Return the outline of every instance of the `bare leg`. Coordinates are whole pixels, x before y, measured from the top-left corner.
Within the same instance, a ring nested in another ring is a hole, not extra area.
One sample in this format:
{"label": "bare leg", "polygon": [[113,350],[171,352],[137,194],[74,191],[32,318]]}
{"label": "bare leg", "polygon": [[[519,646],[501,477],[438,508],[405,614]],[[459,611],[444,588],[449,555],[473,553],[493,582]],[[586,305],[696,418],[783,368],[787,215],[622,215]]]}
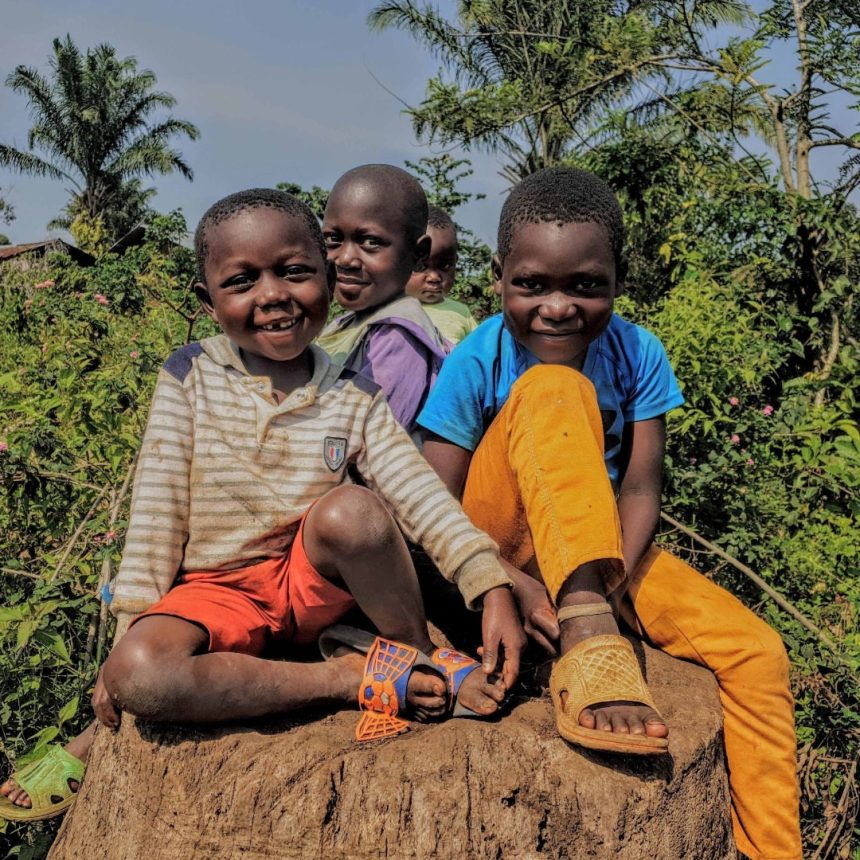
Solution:
{"label": "bare leg", "polygon": [[[316,504],[309,513],[304,526],[304,548],[309,560],[323,576],[348,590],[382,635],[413,646],[428,654],[434,647],[428,633],[420,589],[410,554],[400,531],[390,514],[377,496],[365,488],[346,486],[333,491]],[[481,714],[493,714],[504,699],[505,691],[501,682],[488,682],[485,674],[475,671],[465,679],[458,695],[458,702]],[[444,685],[438,686],[439,678],[432,673],[428,678],[431,694],[428,698],[417,689],[411,702],[418,718],[440,716],[444,709]],[[384,570],[390,585],[383,585],[381,577]]]}
{"label": "bare leg", "polygon": [[199,653],[207,644],[207,633],[194,623],[169,616],[150,616],[142,619],[130,629],[108,657],[103,670],[103,679],[108,693],[117,707],[144,719],[190,722],[217,722],[289,711],[314,703],[346,703],[360,681],[361,662],[347,657],[330,663],[308,664],[282,663],[234,653]]}
{"label": "bare leg", "polygon": [[[92,744],[96,723],[92,722],[84,731],[69,742],[64,748],[71,755],[86,763]],[[21,807],[30,808],[32,804],[28,794],[22,789],[18,787],[14,780],[10,778],[0,786],[0,795],[6,797],[13,803]],[[73,792],[77,792],[80,784],[75,780],[70,780],[69,785]]]}
{"label": "bare leg", "polygon": [[[652,709],[644,705],[622,702],[607,702],[583,710],[579,718],[579,724],[587,728],[623,733],[644,734],[654,737],[667,737],[668,729],[661,717]],[[582,565],[568,578],[558,593],[557,602],[559,607],[605,602],[603,562],[597,561]],[[611,613],[570,619],[561,623],[560,648],[562,655],[571,650],[578,642],[593,636],[619,633],[617,624]]]}
{"label": "bare leg", "polygon": [[[236,653],[200,653],[207,646],[207,633],[194,623],[167,616],[150,616],[139,621],[120,641],[104,665],[103,678],[107,692],[118,707],[145,719],[191,722],[216,722],[280,713],[315,704],[352,702],[363,672],[363,657],[353,653],[327,663],[297,664],[270,661]],[[327,494],[314,507],[305,524],[305,552],[320,574],[344,585],[383,635],[423,649],[431,647],[417,581],[407,550],[394,521],[379,499],[365,489],[344,486]],[[445,683],[436,673],[414,672],[406,696],[411,706],[431,712],[444,707]],[[481,680],[481,687],[474,683],[475,709],[488,714],[498,707],[495,689]]]}

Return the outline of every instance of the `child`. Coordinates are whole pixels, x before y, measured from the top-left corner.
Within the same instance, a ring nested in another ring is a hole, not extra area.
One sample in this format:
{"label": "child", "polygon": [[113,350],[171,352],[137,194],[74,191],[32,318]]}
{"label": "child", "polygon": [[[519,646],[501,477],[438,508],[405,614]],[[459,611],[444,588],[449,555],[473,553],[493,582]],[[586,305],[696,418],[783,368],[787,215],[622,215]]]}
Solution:
{"label": "child", "polygon": [[[381,736],[403,729],[397,711],[427,719],[465,712],[477,717],[494,713],[515,680],[525,637],[494,544],[472,525],[395,420],[377,385],[333,363],[322,350],[311,345],[327,317],[331,278],[320,228],[310,210],[289,194],[258,188],[219,200],[203,217],[194,238],[200,279],[194,289],[223,334],[175,351],[160,373],[139,458],[126,545],[111,604],[120,628],[132,625],[107,657],[92,702],[100,722],[115,728],[124,709],[145,720],[225,722],[313,705],[352,702],[364,676],[384,670],[374,661],[381,651],[396,652],[413,668],[388,676],[397,694],[393,708],[374,699],[362,684],[360,733]],[[425,547],[471,608],[483,608],[483,673],[464,656],[435,650],[428,636],[418,582],[402,534]],[[329,662],[300,664],[259,659],[270,643],[313,643],[326,627]],[[57,812],[44,786],[33,788],[19,773],[17,804],[5,800],[2,815],[20,818],[46,817]],[[376,639],[331,625],[357,604],[382,634]],[[369,489],[349,484],[347,466],[355,467]]]}
{"label": "child", "polygon": [[335,299],[349,312],[332,321],[319,339],[319,345],[331,355],[333,361],[372,379],[381,387],[397,420],[411,435],[416,431],[415,419],[437,375],[448,348],[418,301],[403,294],[413,269],[427,260],[431,241],[425,234],[427,219],[427,200],[418,182],[406,172],[394,166],[377,164],[357,167],[343,175],[333,187],[324,215],[323,230],[329,259],[336,271]]}
{"label": "child", "polygon": [[445,211],[435,206],[429,206],[427,233],[431,240],[430,254],[426,264],[418,267],[407,284],[406,293],[420,301],[425,312],[442,335],[454,346],[478,326],[467,306],[448,297],[454,283],[457,261],[457,235],[455,223]]}
{"label": "child", "polygon": [[[558,729],[565,738],[591,748],[632,752],[661,752],[668,732],[651,699],[630,648],[620,636],[608,597],[619,603],[626,589],[625,614],[657,648],[712,669],[720,685],[735,837],[741,851],[754,858],[800,858],[800,844],[793,716],[786,655],[780,637],[735,598],[651,542],[659,517],[666,412],[683,402],[661,344],[652,334],[612,314],[624,280],[622,214],[612,191],[593,175],[569,167],[541,170],[518,184],[503,206],[493,270],[504,313],[485,321],[448,359],[418,421],[429,433],[423,452],[474,521],[497,541],[503,558],[513,566],[514,590],[529,631],[543,643],[558,637],[560,653],[550,683]],[[538,581],[522,572],[541,578],[555,609]]]}

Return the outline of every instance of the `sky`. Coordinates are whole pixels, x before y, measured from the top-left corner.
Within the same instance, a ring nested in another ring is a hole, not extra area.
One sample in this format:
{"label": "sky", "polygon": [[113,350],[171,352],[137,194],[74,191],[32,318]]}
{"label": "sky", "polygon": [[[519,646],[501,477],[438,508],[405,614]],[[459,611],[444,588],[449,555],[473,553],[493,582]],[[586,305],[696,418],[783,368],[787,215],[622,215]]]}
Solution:
{"label": "sky", "polygon": [[[342,172],[361,163],[384,162],[398,164],[442,151],[417,142],[400,100],[416,105],[439,65],[429,52],[401,31],[372,32],[365,23],[373,0],[217,0],[125,2],[104,3],[93,0],[19,0],[3,4],[3,25],[0,34],[0,80],[20,63],[46,70],[52,38],[69,33],[81,49],[108,41],[120,56],[136,56],[140,67],[153,70],[158,78],[158,87],[178,99],[174,114],[195,124],[201,132],[198,141],[178,140],[177,145],[196,174],[192,183],[176,174],[148,181],[159,192],[152,204],[161,212],[181,207],[191,228],[209,205],[222,196],[241,189],[285,181],[330,187]],[[23,176],[0,169],[0,193],[15,207],[16,220],[0,228],[14,243],[39,240],[49,234],[45,224],[59,213],[69,198],[62,182]],[[507,182],[498,174],[502,164],[492,154],[472,153],[474,175],[462,187],[488,196],[457,212],[458,220],[492,245]],[[25,98],[0,85],[0,141],[24,148],[30,122]],[[775,74],[791,74],[789,54],[773,63]],[[439,0],[440,9],[451,16],[455,0]]]}
{"label": "sky", "polygon": [[[347,169],[366,162],[398,163],[443,151],[417,143],[402,104],[373,78],[408,103],[418,103],[437,65],[429,53],[401,31],[371,32],[365,20],[374,3],[369,0],[262,0],[190,2],[102,3],[83,0],[34,0],[3,4],[3,25],[0,34],[0,79],[21,63],[46,69],[52,38],[70,33],[79,48],[109,41],[121,56],[135,56],[140,67],[156,72],[159,87],[178,99],[174,114],[195,123],[201,133],[198,141],[178,140],[178,147],[194,171],[193,183],[177,175],[155,178],[147,183],[159,191],[152,204],[162,212],[181,207],[191,228],[214,200],[234,191],[286,181],[328,187]],[[0,168],[0,191],[15,208],[16,220],[0,228],[13,242],[36,241],[48,234],[45,224],[61,210],[69,197],[62,182],[22,176]],[[490,241],[507,184],[498,174],[501,165],[493,155],[473,157],[474,176],[463,185],[467,190],[488,194],[488,200],[473,203],[458,219]],[[25,98],[0,85],[0,141],[25,149],[29,120]]]}

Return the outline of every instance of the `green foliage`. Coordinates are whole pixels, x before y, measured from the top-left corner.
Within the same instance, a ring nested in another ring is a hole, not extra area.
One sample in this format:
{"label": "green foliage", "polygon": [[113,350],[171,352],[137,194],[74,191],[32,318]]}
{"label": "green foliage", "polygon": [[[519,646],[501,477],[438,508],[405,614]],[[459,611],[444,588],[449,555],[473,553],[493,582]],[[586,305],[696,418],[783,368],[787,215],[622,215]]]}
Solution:
{"label": "green foliage", "polygon": [[276,183],[276,189],[284,191],[289,193],[301,200],[309,207],[320,221],[322,221],[330,192],[327,190],[315,185],[308,191],[304,190],[303,187],[295,183],[287,182]]}
{"label": "green foliage", "polygon": [[[108,619],[98,600],[99,586],[109,579],[119,558],[127,514],[130,471],[141,439],[157,371],[173,348],[212,332],[208,317],[199,317],[189,287],[194,270],[191,252],[175,244],[186,233],[182,215],[174,213],[153,219],[145,244],[120,257],[106,253],[92,268],[80,268],[69,258],[59,254],[24,269],[5,263],[0,273],[0,548],[0,749],[17,766],[42,753],[48,744],[71,737],[90,721],[89,694],[109,640]],[[11,825],[5,839],[23,850],[19,856],[42,856],[57,822],[26,827]]]}
{"label": "green foliage", "polygon": [[[854,306],[858,263],[857,212],[830,197],[806,202],[785,196],[774,183],[757,182],[716,152],[683,144],[649,152],[638,130],[592,154],[584,162],[618,187],[630,230],[631,296],[619,303],[624,315],[646,325],[662,338],[688,401],[670,416],[664,509],[751,567],[839,645],[837,655],[772,603],[763,605],[760,590],[717,558],[698,555],[693,562],[709,564],[722,584],[760,610],[785,639],[792,660],[803,783],[803,827],[806,846],[838,846],[846,852],[857,817],[845,784],[857,753],[860,587],[860,543],[857,538],[860,509],[860,431],[857,424],[858,320]],[[825,286],[809,293],[803,239],[797,235],[800,220],[816,238],[816,270]]]}
{"label": "green foliage", "polygon": [[18,66],[6,79],[6,85],[27,98],[35,122],[29,131],[27,151],[0,143],[0,165],[22,173],[61,180],[72,185],[72,198],[62,217],[51,223],[67,228],[83,213],[92,221],[100,219],[111,242],[119,238],[149,212],[146,204],[153,192],[140,186],[141,177],[178,171],[190,180],[194,174],[178,152],[170,147],[173,139],[179,136],[196,139],[199,131],[190,122],[170,116],[153,121],[152,114],[175,106],[175,99],[167,93],[155,90],[156,78],[152,71],[138,69],[135,58],[118,58],[113,47],[104,43],[82,53],[67,34],[65,40],[53,39],[49,78],[33,67]]}

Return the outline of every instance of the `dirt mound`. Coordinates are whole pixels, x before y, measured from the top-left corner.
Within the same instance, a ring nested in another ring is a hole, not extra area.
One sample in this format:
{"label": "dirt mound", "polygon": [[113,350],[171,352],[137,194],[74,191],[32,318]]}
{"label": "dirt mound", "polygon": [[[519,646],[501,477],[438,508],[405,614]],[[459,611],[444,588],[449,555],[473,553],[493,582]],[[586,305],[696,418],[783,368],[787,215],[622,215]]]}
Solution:
{"label": "dirt mound", "polygon": [[142,723],[126,718],[118,736],[99,731],[80,798],[64,823],[49,860],[217,858],[433,858],[437,860],[528,860],[532,858],[734,858],[717,686],[709,673],[646,648],[645,660],[650,687],[671,729],[670,755],[654,760],[589,753],[571,748],[555,734],[549,697],[522,699],[498,722],[458,720],[415,730],[393,739],[359,746],[353,740],[355,712],[334,713],[315,720],[280,719],[245,727],[194,729]]}

